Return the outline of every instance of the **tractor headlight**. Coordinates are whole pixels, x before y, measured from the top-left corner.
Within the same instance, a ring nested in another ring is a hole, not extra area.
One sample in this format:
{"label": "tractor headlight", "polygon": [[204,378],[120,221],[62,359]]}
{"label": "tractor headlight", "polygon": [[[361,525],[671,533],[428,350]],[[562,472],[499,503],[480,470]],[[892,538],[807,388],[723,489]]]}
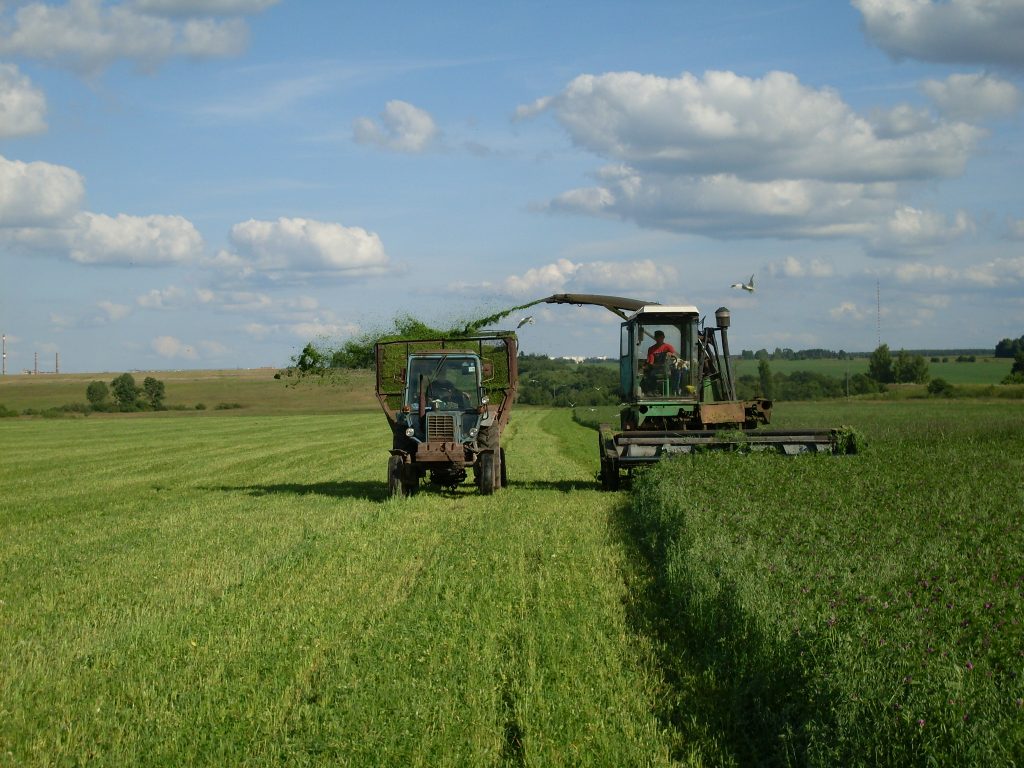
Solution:
{"label": "tractor headlight", "polygon": [[487,405],[489,402],[489,397],[485,395],[484,396],[480,398],[482,399],[480,401],[482,405]]}
{"label": "tractor headlight", "polygon": [[415,433],[415,429],[412,427],[408,427],[405,431],[405,435],[408,437],[413,437]]}
{"label": "tractor headlight", "polygon": [[477,436],[478,432],[477,428],[471,428],[468,433],[471,438],[475,438]]}

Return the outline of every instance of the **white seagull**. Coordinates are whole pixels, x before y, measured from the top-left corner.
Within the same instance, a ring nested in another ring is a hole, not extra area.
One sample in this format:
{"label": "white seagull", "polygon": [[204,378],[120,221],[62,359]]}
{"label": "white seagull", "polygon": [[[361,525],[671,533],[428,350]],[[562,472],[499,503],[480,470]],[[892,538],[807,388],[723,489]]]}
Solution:
{"label": "white seagull", "polygon": [[753,293],[755,289],[754,288],[754,273],[750,276],[749,283],[735,283],[730,286],[733,288],[737,288]]}
{"label": "white seagull", "polygon": [[534,324],[534,319],[532,315],[531,316],[527,316],[521,319],[517,325],[517,329],[521,328],[526,325],[530,325]]}

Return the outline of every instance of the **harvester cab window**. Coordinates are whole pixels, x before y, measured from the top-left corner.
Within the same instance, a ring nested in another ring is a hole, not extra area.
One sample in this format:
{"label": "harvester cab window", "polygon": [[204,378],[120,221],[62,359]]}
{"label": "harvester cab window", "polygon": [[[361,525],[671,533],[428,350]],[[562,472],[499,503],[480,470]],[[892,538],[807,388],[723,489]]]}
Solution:
{"label": "harvester cab window", "polygon": [[408,382],[409,386],[407,402],[418,403],[422,390],[426,408],[433,410],[466,410],[479,406],[480,390],[480,375],[479,364],[475,358],[447,356],[439,357],[429,357],[415,358],[410,361]]}
{"label": "harvester cab window", "polygon": [[692,343],[689,323],[652,322],[638,325],[635,340],[634,358],[637,362],[637,373],[642,396],[651,398],[684,397],[692,393],[690,370]]}

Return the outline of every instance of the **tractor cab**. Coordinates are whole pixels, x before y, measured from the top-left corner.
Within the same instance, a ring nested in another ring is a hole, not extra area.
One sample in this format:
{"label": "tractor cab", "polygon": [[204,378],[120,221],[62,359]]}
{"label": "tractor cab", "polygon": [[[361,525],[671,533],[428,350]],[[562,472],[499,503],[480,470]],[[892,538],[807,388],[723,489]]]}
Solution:
{"label": "tractor cab", "polygon": [[411,355],[408,362],[406,403],[418,405],[422,400],[425,411],[456,411],[475,410],[481,405],[482,393],[481,364],[479,357],[473,354],[460,353],[443,354]]}
{"label": "tractor cab", "polygon": [[621,325],[620,358],[620,391],[627,402],[696,400],[699,375],[697,363],[697,346],[699,314],[694,306],[669,306],[653,305],[641,307]]}

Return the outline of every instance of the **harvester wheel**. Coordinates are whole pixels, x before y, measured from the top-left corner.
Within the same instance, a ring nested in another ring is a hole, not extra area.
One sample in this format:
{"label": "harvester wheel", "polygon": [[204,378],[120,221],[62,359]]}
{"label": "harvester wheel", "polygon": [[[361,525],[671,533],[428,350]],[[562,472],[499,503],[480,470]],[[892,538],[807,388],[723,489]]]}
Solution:
{"label": "harvester wheel", "polygon": [[502,446],[499,450],[499,458],[500,470],[499,474],[500,478],[500,487],[507,487],[508,482],[507,479],[507,467],[505,450]]}
{"label": "harvester wheel", "polygon": [[389,460],[388,465],[387,483],[388,485],[388,493],[390,497],[396,497],[403,494],[403,480],[404,462],[401,456],[392,455]]}
{"label": "harvester wheel", "polygon": [[602,458],[601,463],[600,478],[602,489],[609,491],[615,491],[619,489],[619,469],[615,460],[607,458]]}
{"label": "harvester wheel", "polygon": [[500,466],[496,466],[500,461],[500,454],[496,454],[490,451],[486,451],[479,455],[479,485],[481,494],[485,495],[489,495],[493,493],[496,487],[496,481],[500,479]]}

